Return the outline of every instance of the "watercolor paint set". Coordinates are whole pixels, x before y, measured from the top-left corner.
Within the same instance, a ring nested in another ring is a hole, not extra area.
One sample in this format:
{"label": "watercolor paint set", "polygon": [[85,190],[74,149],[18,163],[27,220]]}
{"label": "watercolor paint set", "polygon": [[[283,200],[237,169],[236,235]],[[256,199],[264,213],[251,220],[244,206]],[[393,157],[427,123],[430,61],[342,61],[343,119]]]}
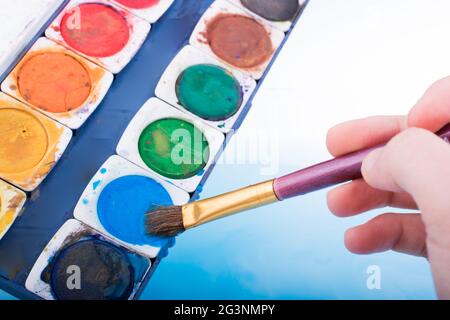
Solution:
{"label": "watercolor paint set", "polygon": [[11,10],[12,27],[0,22],[0,32],[11,37],[0,40],[1,91],[0,96],[0,288],[20,298],[58,300],[83,299],[138,299],[161,260],[175,243],[174,239],[149,236],[144,233],[144,213],[153,208],[170,205],[181,205],[199,197],[203,187],[228,141],[245,119],[254,96],[306,6],[307,0],[60,0],[50,1],[18,0],[16,5],[0,4],[0,16]]}

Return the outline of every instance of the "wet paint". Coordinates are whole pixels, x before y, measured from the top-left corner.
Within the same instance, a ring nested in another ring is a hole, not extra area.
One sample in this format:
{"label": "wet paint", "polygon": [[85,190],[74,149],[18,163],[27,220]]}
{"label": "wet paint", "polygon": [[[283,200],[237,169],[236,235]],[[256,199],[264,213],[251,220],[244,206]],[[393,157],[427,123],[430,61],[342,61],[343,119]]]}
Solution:
{"label": "wet paint", "polygon": [[[97,58],[113,56],[122,50],[126,45],[130,38],[130,28],[124,15],[116,9],[111,6],[104,4],[86,3],[80,5],[64,15],[61,21],[60,28],[61,35],[69,46],[82,53]],[[74,25],[79,22],[79,26]]]}
{"label": "wet paint", "polygon": [[48,148],[48,138],[46,130],[40,121],[33,115],[23,110],[13,109],[0,109],[0,172],[7,173],[20,173],[31,169],[38,165],[44,157]]}
{"label": "wet paint", "polygon": [[189,111],[206,120],[215,121],[225,120],[233,116],[239,109],[242,103],[243,97],[242,89],[239,83],[232,74],[220,67],[208,64],[199,64],[188,68],[180,74],[176,83],[176,93],[180,103],[183,106]]}
{"label": "wet paint", "polygon": [[[70,245],[56,255],[53,260],[51,266],[51,273],[50,285],[57,300],[125,300],[129,298],[132,292],[134,285],[134,269],[128,258],[127,254],[120,249],[106,242],[94,239],[89,239]],[[72,283],[69,278],[78,270],[81,277],[80,286],[75,290],[72,288],[68,287],[68,283]],[[76,266],[77,270],[68,272],[72,266]]]}
{"label": "wet paint", "polygon": [[68,54],[53,52],[36,54],[25,61],[18,72],[17,81],[20,94],[27,102],[42,110],[53,113],[62,113],[70,111],[79,107],[84,103],[91,93],[92,85],[89,73],[81,63],[76,59]]}
{"label": "wet paint", "polygon": [[186,179],[195,176],[204,169],[209,159],[209,143],[200,131],[192,124],[184,120],[172,118],[158,120],[152,123],[145,128],[141,134],[138,144],[139,153],[142,159],[147,166],[154,171],[163,176],[172,179]]}
{"label": "wet paint", "polygon": [[300,8],[299,0],[240,0],[241,4],[249,10],[268,20],[276,22],[288,21],[292,21],[298,13]]}
{"label": "wet paint", "polygon": [[[147,171],[114,154],[105,162],[91,179],[79,199],[74,211],[75,219],[111,238],[137,253],[150,258],[156,258],[163,248],[167,246],[168,239],[155,238],[142,236],[142,231],[136,227],[141,226],[147,209],[155,203],[162,206],[164,201],[170,204],[183,205],[189,201],[189,194],[164,181],[157,181],[149,175]],[[123,223],[119,219],[128,219],[129,216],[133,220],[129,223],[137,223],[132,226],[135,234],[126,234],[122,227],[129,222]],[[131,187],[139,190],[132,189],[130,193],[143,194],[137,198],[143,205],[136,203],[135,196],[120,188],[128,188],[127,183],[138,184]],[[128,242],[116,236],[133,239],[133,243]],[[104,225],[109,225],[110,230],[116,230],[113,235]],[[138,207],[128,208],[132,205]],[[113,199],[110,203],[109,197]],[[98,201],[101,195],[102,200]]]}
{"label": "wet paint", "polygon": [[258,67],[270,59],[274,51],[271,38],[265,27],[253,18],[247,16],[236,14],[228,14],[220,13],[206,25],[206,31],[203,35],[211,49],[218,57],[236,67],[249,69]]}
{"label": "wet paint", "polygon": [[134,9],[142,9],[149,8],[158,4],[159,4],[160,0],[117,0],[115,1],[129,8]]}
{"label": "wet paint", "polygon": [[166,243],[166,239],[149,236],[145,233],[144,222],[144,217],[147,212],[152,210],[158,206],[167,206],[173,204],[171,197],[163,186],[149,177],[133,175],[119,178],[111,182],[105,187],[101,193],[97,203],[97,215],[103,227],[112,235],[123,241],[136,245],[146,245],[161,246]]}

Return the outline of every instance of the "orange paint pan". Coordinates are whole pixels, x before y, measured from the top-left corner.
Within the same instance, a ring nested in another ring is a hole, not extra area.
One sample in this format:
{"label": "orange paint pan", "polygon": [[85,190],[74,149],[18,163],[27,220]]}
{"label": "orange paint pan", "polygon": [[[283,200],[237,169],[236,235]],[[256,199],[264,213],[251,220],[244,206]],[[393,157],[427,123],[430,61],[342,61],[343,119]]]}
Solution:
{"label": "orange paint pan", "polygon": [[12,71],[2,84],[2,91],[23,102],[42,113],[72,129],[79,129],[100,104],[108,91],[113,81],[113,75],[99,66],[46,38],[40,38],[31,49]]}

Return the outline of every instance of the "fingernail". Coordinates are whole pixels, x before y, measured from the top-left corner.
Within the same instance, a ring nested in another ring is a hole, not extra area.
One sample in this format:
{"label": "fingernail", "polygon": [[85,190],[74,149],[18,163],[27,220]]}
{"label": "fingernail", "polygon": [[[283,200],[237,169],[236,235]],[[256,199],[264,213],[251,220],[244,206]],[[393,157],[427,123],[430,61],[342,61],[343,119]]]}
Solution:
{"label": "fingernail", "polygon": [[362,174],[365,179],[367,179],[367,178],[374,169],[382,152],[382,148],[375,150],[368,155],[364,160],[362,166]]}

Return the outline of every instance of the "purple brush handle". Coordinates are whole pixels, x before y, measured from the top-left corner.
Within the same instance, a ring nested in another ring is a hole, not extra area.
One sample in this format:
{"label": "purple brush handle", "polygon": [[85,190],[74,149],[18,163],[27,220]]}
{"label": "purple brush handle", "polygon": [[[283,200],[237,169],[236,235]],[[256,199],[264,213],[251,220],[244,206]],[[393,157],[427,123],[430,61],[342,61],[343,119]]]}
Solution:
{"label": "purple brush handle", "polygon": [[[362,177],[361,171],[362,163],[366,156],[373,151],[385,145],[384,144],[356,152],[315,165],[276,179],[274,183],[274,190],[279,200],[283,200],[302,195],[315,191],[346,182],[357,179]],[[450,141],[450,124],[439,131],[436,134],[448,142]]]}

